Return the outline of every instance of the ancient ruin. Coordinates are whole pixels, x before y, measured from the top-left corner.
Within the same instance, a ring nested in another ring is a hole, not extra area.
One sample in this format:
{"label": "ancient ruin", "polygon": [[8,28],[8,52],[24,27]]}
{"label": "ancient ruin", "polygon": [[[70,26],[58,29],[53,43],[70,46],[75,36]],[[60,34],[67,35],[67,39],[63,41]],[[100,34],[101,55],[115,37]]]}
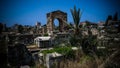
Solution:
{"label": "ancient ruin", "polygon": [[67,13],[63,12],[59,10],[55,11],[52,12],[48,13],[47,14],[47,31],[48,33],[52,33],[54,30],[54,25],[53,27],[54,21],[56,18],[59,22],[59,32],[63,32],[64,30],[65,25],[67,21]]}

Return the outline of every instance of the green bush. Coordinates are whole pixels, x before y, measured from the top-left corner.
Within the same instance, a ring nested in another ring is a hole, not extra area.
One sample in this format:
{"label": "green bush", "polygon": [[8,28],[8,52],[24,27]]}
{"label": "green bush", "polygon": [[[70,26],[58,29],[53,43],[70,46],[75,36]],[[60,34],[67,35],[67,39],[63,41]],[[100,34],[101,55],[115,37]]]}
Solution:
{"label": "green bush", "polygon": [[71,47],[64,46],[62,47],[54,47],[56,48],[49,50],[45,50],[41,52],[45,54],[56,52],[59,53],[63,55],[67,58],[72,57],[74,57],[74,52],[71,48]]}
{"label": "green bush", "polygon": [[52,49],[50,50],[45,50],[41,52],[45,54],[56,52]]}

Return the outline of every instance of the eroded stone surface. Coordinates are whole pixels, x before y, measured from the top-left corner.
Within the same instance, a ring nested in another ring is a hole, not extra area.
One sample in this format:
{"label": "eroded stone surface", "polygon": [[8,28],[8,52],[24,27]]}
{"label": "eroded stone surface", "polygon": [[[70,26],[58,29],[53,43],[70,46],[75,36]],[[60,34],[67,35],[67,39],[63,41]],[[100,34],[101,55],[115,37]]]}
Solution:
{"label": "eroded stone surface", "polygon": [[65,24],[67,21],[67,13],[63,12],[59,10],[55,11],[52,12],[48,13],[47,14],[47,32],[49,33],[53,32],[54,28],[53,23],[56,18],[59,22],[59,31],[62,32],[64,31]]}

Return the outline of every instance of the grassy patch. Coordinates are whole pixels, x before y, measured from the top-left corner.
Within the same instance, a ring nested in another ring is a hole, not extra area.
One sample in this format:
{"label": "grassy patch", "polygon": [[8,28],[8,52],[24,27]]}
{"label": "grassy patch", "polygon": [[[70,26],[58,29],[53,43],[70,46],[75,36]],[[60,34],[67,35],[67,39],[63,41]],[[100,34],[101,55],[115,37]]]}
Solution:
{"label": "grassy patch", "polygon": [[52,49],[50,50],[43,50],[42,53],[45,54],[56,52]]}
{"label": "grassy patch", "polygon": [[65,57],[73,57],[74,56],[74,52],[71,47],[66,46],[62,46],[60,47],[56,47],[50,50],[45,50],[41,52],[46,55],[46,54],[55,52],[59,53],[63,55],[65,55]]}

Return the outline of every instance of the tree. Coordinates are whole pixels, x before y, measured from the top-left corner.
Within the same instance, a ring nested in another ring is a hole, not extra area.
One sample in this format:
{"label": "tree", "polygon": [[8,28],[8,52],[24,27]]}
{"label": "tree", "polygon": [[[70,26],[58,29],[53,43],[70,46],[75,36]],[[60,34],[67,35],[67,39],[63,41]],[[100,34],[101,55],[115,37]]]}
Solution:
{"label": "tree", "polygon": [[71,45],[78,46],[80,46],[80,42],[78,41],[82,38],[78,36],[80,35],[79,29],[79,25],[82,12],[81,14],[80,9],[76,9],[76,6],[74,6],[74,9],[70,9],[74,22],[74,26],[75,25],[73,28],[75,32],[73,36],[71,36],[70,43],[71,41]]}
{"label": "tree", "polygon": [[[71,13],[74,21],[75,27],[74,26],[75,33],[73,37],[72,35],[70,41],[71,45],[76,46],[81,46],[82,47],[82,51],[86,54],[89,54],[90,55],[96,52],[97,52],[97,48],[96,47],[97,43],[97,39],[96,36],[94,36],[92,35],[90,29],[89,31],[89,35],[87,36],[82,36],[82,35],[79,30],[79,27],[81,15],[82,13],[81,14],[80,9],[77,10],[75,6],[74,9],[71,9]],[[88,21],[86,21],[88,27],[90,24],[90,22]]]}
{"label": "tree", "polygon": [[18,32],[21,33],[22,33],[24,28],[23,27],[22,25],[18,25]]}
{"label": "tree", "polygon": [[118,14],[117,11],[113,17],[113,21],[117,21],[118,19]]}
{"label": "tree", "polygon": [[1,22],[0,24],[0,35],[2,32],[3,28],[3,24]]}
{"label": "tree", "polygon": [[111,20],[112,20],[112,16],[110,15],[109,15],[106,20],[105,25],[106,27],[108,25],[108,21]]}
{"label": "tree", "polygon": [[74,5],[74,9],[71,9],[71,13],[74,21],[75,27],[74,26],[75,31],[75,35],[78,35],[79,33],[79,26],[81,15],[82,14],[79,8],[78,11]]}

